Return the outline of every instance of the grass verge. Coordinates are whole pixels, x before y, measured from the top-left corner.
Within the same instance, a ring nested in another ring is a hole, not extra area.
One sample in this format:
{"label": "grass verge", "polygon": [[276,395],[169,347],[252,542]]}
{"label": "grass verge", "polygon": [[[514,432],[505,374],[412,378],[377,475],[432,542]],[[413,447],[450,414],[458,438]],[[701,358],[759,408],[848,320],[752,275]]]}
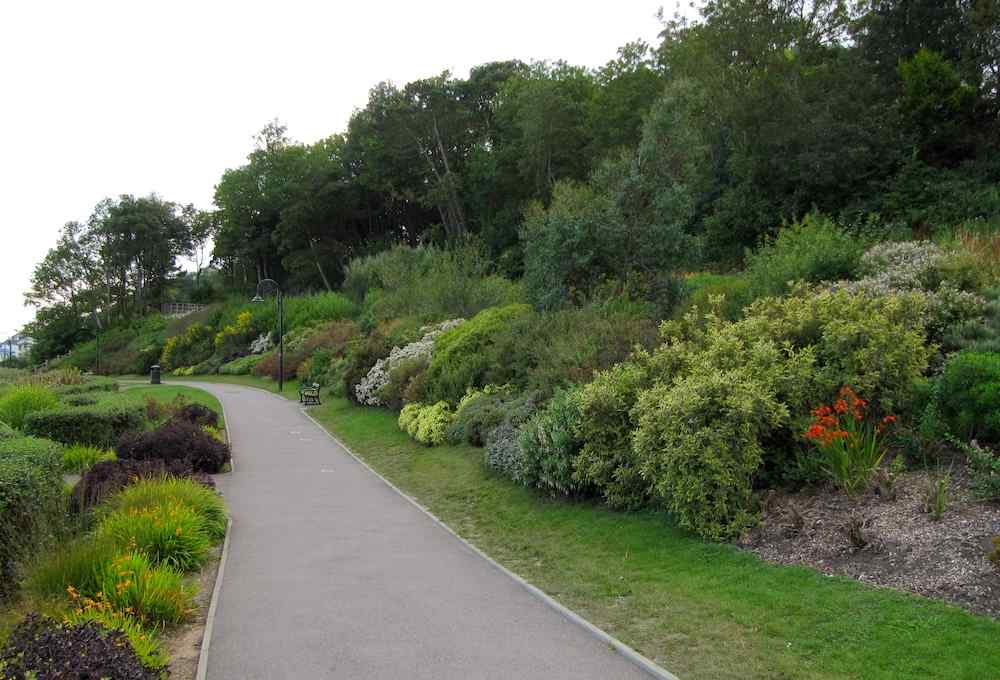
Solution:
{"label": "grass verge", "polygon": [[[731,546],[706,543],[672,526],[662,513],[618,513],[596,504],[549,499],[489,472],[482,463],[483,450],[467,446],[422,447],[397,429],[395,415],[381,410],[357,408],[345,400],[332,399],[310,413],[371,466],[431,510],[459,534],[584,617],[684,679],[863,679],[937,678],[978,680],[997,676],[1000,665],[1000,622],[970,614],[957,607],[894,591],[869,587],[850,579],[825,576],[811,569],[773,565]],[[206,380],[274,388],[273,382],[239,376],[210,376]],[[284,396],[297,399],[297,386],[286,386]]]}

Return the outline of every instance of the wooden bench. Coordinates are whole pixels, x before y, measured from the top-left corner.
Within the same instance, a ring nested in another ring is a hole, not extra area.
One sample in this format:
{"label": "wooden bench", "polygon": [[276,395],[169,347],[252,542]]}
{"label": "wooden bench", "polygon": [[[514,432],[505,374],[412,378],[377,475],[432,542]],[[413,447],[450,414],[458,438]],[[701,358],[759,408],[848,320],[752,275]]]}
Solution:
{"label": "wooden bench", "polygon": [[300,387],[299,393],[300,403],[307,405],[321,405],[320,394],[320,386],[317,382],[310,385],[304,385]]}

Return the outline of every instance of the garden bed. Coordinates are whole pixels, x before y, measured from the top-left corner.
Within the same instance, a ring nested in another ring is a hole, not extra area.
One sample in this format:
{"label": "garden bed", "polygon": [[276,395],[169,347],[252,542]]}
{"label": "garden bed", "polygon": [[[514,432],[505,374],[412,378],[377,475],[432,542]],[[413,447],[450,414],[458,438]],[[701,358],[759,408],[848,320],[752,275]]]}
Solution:
{"label": "garden bed", "polygon": [[[974,613],[1000,618],[1000,570],[987,559],[992,537],[1000,535],[1000,504],[977,502],[970,493],[964,468],[952,471],[946,507],[940,519],[935,520],[926,509],[932,473],[925,471],[902,473],[893,486],[895,499],[873,491],[854,500],[832,487],[799,494],[775,492],[768,499],[762,525],[748,533],[739,544],[769,562],[809,566],[829,575],[848,576],[869,584],[892,588],[954,603]],[[855,539],[850,538],[853,524]]]}

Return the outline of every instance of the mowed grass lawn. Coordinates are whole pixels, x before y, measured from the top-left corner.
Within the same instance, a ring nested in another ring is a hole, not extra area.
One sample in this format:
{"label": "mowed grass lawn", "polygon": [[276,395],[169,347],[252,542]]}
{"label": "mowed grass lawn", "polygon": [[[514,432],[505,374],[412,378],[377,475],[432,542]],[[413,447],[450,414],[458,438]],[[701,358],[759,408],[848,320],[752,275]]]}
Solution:
{"label": "mowed grass lawn", "polygon": [[[483,464],[483,450],[467,446],[422,447],[397,429],[395,415],[382,410],[359,408],[342,399],[329,399],[309,412],[371,466],[431,510],[456,531],[492,557],[683,679],[930,679],[1000,680],[1000,622],[966,613],[956,607],[893,591],[864,586],[850,579],[826,577],[810,569],[772,565],[731,546],[706,543],[674,527],[661,512],[625,513],[611,511],[598,504],[550,499],[491,473]],[[275,391],[274,382],[237,376],[211,376],[202,380],[259,386]],[[286,385],[283,395],[295,400],[298,386]]]}

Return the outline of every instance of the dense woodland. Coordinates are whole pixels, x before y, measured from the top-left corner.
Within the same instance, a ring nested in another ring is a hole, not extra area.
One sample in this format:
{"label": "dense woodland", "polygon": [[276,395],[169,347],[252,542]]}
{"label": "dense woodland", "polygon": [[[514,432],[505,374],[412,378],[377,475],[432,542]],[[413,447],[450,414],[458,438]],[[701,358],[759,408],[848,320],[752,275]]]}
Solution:
{"label": "dense woodland", "polygon": [[[253,288],[259,278],[275,278],[291,293],[338,289],[350,260],[397,244],[475,247],[492,273],[524,281],[530,302],[543,309],[578,303],[599,287],[616,287],[669,308],[678,272],[740,267],[746,251],[813,210],[858,233],[929,235],[970,220],[994,220],[1000,208],[1000,7],[995,0],[872,0],[855,4],[837,0],[725,0],[705,3],[697,21],[664,18],[660,44],[629,43],[601,68],[513,60],[479,65],[463,78],[447,72],[406,84],[378,83],[343,131],[311,144],[296,143],[277,120],[262,129],[245,165],[225,171],[216,186],[214,209],[202,212],[155,196],[103,199],[85,222],[67,222],[57,244],[36,269],[26,301],[38,306],[36,361],[58,356],[103,327],[136,318],[166,299],[208,301]],[[195,256],[198,272],[177,273],[180,256]]]}

